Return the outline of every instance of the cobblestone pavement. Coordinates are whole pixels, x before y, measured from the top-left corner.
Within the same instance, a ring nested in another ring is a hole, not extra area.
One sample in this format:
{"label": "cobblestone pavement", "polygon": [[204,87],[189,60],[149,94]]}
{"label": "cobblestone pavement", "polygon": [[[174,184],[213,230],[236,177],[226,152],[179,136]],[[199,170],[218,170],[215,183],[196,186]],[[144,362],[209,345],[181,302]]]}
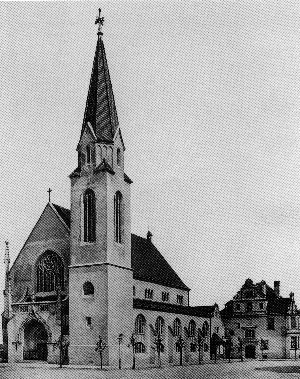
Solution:
{"label": "cobblestone pavement", "polygon": [[31,363],[11,364],[0,363],[0,379],[7,379],[95,379],[132,379],[153,379],[157,378],[164,379],[168,378],[177,379],[194,379],[198,378],[211,379],[215,379],[219,378],[226,379],[254,378],[263,379],[300,378],[300,361],[283,360],[285,361],[268,361],[226,362],[222,362],[206,364],[199,366],[177,367],[153,368],[145,370],[138,369],[134,371],[128,369],[120,370],[111,370],[101,371],[100,368],[82,367],[66,367],[60,368],[55,365]]}

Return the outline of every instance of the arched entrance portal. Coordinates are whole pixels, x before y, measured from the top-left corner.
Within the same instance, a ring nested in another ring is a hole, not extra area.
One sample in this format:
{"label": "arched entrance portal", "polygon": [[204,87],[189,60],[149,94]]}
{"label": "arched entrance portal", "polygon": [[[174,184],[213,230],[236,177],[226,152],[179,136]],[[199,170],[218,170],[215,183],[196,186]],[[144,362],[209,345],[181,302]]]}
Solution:
{"label": "arched entrance portal", "polygon": [[252,359],[256,358],[256,349],[255,345],[246,345],[245,350],[245,358],[254,358]]}
{"label": "arched entrance portal", "polygon": [[28,323],[27,323],[24,329],[24,341],[23,360],[38,360],[47,361],[47,343],[48,337],[47,332],[43,324],[36,320],[32,320]]}

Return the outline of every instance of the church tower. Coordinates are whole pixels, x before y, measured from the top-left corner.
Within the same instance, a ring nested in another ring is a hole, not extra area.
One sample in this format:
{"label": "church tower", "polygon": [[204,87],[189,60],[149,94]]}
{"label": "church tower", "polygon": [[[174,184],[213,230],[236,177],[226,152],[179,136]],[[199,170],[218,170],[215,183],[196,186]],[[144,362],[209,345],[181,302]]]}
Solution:
{"label": "church tower", "polygon": [[[118,337],[123,334],[124,346],[128,344],[132,331],[132,296],[133,280],[131,262],[130,180],[124,172],[124,153],[125,149],[119,124],[101,31],[103,20],[100,14],[96,21],[99,25],[96,49],[80,138],[77,148],[78,156],[78,166],[70,176],[71,182],[71,245],[69,275],[70,318],[70,341],[69,350],[70,364],[100,364],[99,352],[95,351],[96,344],[100,336],[106,347],[103,353],[103,364],[113,366],[118,365]],[[123,359],[131,352],[124,348]]]}

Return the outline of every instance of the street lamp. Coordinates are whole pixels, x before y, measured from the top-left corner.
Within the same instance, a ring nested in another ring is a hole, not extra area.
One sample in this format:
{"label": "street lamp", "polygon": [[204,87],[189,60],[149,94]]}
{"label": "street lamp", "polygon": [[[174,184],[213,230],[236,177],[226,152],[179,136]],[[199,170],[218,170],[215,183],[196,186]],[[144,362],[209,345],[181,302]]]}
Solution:
{"label": "street lamp", "polygon": [[119,354],[119,369],[121,369],[121,344],[123,341],[123,334],[121,334],[123,333],[119,334],[118,338],[116,339],[118,339],[119,351],[118,350]]}
{"label": "street lamp", "polygon": [[99,340],[97,341],[95,351],[98,351],[100,355],[101,371],[102,369],[102,365],[103,359],[102,354],[105,349],[107,346],[103,341],[100,335],[99,336]]}

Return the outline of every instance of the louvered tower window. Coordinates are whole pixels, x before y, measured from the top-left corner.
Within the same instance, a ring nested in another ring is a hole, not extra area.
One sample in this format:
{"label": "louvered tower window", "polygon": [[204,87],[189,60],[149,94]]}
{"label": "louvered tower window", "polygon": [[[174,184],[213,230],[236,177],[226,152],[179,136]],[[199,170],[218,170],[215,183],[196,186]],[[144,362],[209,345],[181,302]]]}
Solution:
{"label": "louvered tower window", "polygon": [[115,241],[119,243],[122,243],[122,227],[123,222],[122,205],[122,194],[118,191],[117,191],[114,198],[114,227]]}
{"label": "louvered tower window", "polygon": [[95,196],[94,192],[90,189],[89,189],[85,192],[83,200],[84,214],[84,226],[83,230],[84,234],[84,242],[94,242],[96,239],[96,215]]}
{"label": "louvered tower window", "polygon": [[58,287],[64,290],[64,266],[62,261],[60,257],[55,253],[51,251],[47,251],[41,258],[38,263],[37,268],[37,292],[49,292],[56,291]]}

